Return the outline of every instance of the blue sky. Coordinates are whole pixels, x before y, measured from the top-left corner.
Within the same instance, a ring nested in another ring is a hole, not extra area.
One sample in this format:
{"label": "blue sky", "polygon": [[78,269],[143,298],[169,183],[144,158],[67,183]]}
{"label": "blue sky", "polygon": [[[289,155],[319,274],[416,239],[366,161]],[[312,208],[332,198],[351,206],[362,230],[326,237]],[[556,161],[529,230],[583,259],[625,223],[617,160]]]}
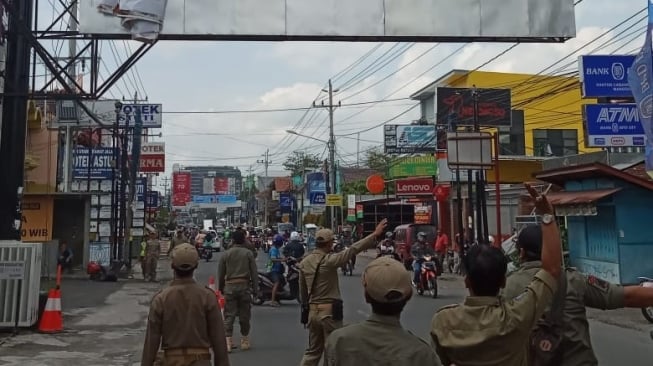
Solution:
{"label": "blue sky", "polygon": [[[329,79],[374,47],[377,43],[237,42],[160,42],[139,62],[130,79],[121,80],[110,92],[117,97],[133,93],[139,75],[150,102],[163,103],[164,111],[209,111],[307,107]],[[168,172],[174,163],[185,165],[209,164],[238,166],[245,174],[250,165],[257,174],[263,171],[262,165],[255,163],[268,147],[273,154],[271,171],[281,171],[284,157],[297,148],[322,155],[325,146],[318,142],[300,138],[289,139],[283,131],[296,125],[304,111],[288,112],[245,114],[168,114],[164,116],[163,139],[166,143]],[[382,69],[336,96],[336,101],[344,99],[343,103],[354,103],[384,99],[390,93],[408,84],[389,98],[404,98],[454,68],[475,68],[511,44],[470,44],[439,66],[413,80],[462,45],[443,43],[388,79],[354,97],[346,97],[372,84],[410,62],[433,46],[429,44],[412,45],[388,43],[380,46],[367,60],[373,61],[389,49],[396,51],[397,58]],[[585,0],[576,7],[577,37],[563,44],[520,45],[487,66],[483,70],[514,72],[538,72],[646,6],[646,0]],[[335,116],[336,135],[351,133],[376,125],[408,109],[414,103],[405,100],[389,103],[380,103],[344,121],[347,117],[364,109],[360,107],[344,107],[337,110]],[[316,118],[299,131],[322,139],[327,138],[326,111],[320,110]],[[356,140],[339,137],[337,147],[343,165],[356,163]],[[382,130],[377,128],[361,134],[360,150],[381,144]],[[633,51],[643,43],[638,32],[615,43],[611,49],[622,47],[620,52]],[[361,71],[369,63],[365,62],[336,80],[335,87]],[[104,45],[103,59],[110,69],[116,64],[109,46]],[[136,42],[116,41],[115,48],[123,60],[125,47],[136,47]],[[394,122],[407,123],[419,116],[418,107]],[[42,14],[49,18],[52,13],[51,6],[42,6]],[[609,40],[625,26],[601,39],[596,45]],[[645,23],[641,23],[622,35],[627,35]],[[594,47],[589,47],[578,54],[586,53]],[[575,55],[566,61],[574,61]]]}

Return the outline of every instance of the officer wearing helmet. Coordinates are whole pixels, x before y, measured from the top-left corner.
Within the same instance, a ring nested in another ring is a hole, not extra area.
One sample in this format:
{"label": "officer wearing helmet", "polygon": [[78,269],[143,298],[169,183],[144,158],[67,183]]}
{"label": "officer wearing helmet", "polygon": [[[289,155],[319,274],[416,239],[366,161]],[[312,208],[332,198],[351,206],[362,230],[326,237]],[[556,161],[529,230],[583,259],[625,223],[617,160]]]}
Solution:
{"label": "officer wearing helmet", "polygon": [[435,256],[435,253],[431,245],[427,245],[427,234],[424,232],[419,232],[417,235],[417,241],[412,245],[411,250],[411,254],[413,258],[413,264],[414,276],[413,280],[416,286],[420,281],[420,274],[424,256],[427,255]]}
{"label": "officer wearing helmet", "polygon": [[[197,284],[193,278],[193,274],[198,265],[199,258],[196,248],[188,243],[176,245],[172,252],[172,267],[175,277],[168,287],[156,294],[151,303],[142,357],[141,365],[148,366],[154,366],[160,345],[165,357],[164,365],[179,365],[210,366],[212,358],[214,366],[229,366],[226,338],[221,312],[214,292],[208,288]],[[213,358],[210,354],[213,349]]]}

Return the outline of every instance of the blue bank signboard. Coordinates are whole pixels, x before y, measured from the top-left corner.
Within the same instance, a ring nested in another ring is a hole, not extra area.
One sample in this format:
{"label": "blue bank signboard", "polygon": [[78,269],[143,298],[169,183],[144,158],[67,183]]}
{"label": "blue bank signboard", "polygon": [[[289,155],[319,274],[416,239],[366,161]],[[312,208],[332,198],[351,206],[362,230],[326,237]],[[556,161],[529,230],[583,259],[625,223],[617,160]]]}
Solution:
{"label": "blue bank signboard", "polygon": [[645,133],[641,123],[639,113],[636,104],[588,104],[584,106],[585,127],[586,131],[586,143],[588,147],[622,147],[645,146]]}
{"label": "blue bank signboard", "polygon": [[579,58],[579,63],[580,77],[582,85],[582,96],[586,98],[598,98],[602,97],[611,98],[632,98],[632,93],[628,81],[627,74],[635,59],[635,55],[586,55]]}

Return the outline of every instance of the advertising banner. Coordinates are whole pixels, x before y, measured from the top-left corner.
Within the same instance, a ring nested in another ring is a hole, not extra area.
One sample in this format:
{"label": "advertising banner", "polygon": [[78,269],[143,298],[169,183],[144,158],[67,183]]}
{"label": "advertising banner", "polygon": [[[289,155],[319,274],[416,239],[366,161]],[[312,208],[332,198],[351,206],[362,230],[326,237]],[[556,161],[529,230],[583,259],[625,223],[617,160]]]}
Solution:
{"label": "advertising banner", "polygon": [[434,188],[433,179],[429,178],[414,178],[412,179],[401,179],[396,181],[396,194],[399,196],[431,196]]}
{"label": "advertising banner", "polygon": [[406,0],[146,0],[87,0],[79,2],[80,32],[84,34],[131,34],[134,39],[151,42],[161,36],[174,40],[198,39],[203,40],[242,40],[244,36],[256,40],[279,41],[283,40],[362,41],[395,42],[399,41],[446,42],[502,41],[517,42],[521,40],[544,42],[561,42],[576,35],[574,0],[520,1],[508,1],[458,0],[454,7],[449,0],[414,0],[407,6]]}
{"label": "advertising banner", "polygon": [[140,164],[139,171],[146,173],[158,173],[165,172],[165,143],[161,142],[145,142],[141,144]]}
{"label": "advertising banner", "polygon": [[206,177],[208,178],[203,178],[202,182],[203,182],[202,188],[202,193],[206,195],[213,194],[215,194],[215,187],[214,178],[212,177]]}
{"label": "advertising banner", "polygon": [[111,180],[113,177],[113,169],[112,164],[115,148],[92,148],[92,149],[80,147],[77,147],[72,150],[73,163],[72,170],[73,179],[84,179],[107,180]]}
{"label": "advertising banner", "polygon": [[435,125],[390,125],[388,124],[384,126],[384,152],[387,154],[406,154],[429,153],[435,153],[437,142]]}
{"label": "advertising banner", "polygon": [[424,176],[437,176],[438,173],[436,156],[432,155],[408,157],[397,158],[392,164],[389,170],[389,174],[391,178],[415,177]]}
{"label": "advertising banner", "polygon": [[307,174],[307,183],[309,192],[326,192],[326,181],[325,176],[323,172],[316,172]]}
{"label": "advertising banner", "polygon": [[584,106],[584,113],[586,137],[585,141],[587,147],[621,147],[644,146],[646,139],[636,104],[588,104]]}
{"label": "advertising banner", "polygon": [[[120,102],[122,105],[118,118],[119,127],[135,127],[135,114],[137,107],[141,112],[141,119],[143,124],[143,128],[162,128],[162,104],[123,104],[118,100],[96,100],[94,101],[82,101],[85,107],[89,109],[99,121],[106,125],[113,126],[116,122],[116,103]],[[53,120],[51,124],[52,128],[68,125],[73,125],[80,128],[87,127],[93,128],[100,127],[84,110],[71,101],[62,101],[57,103],[59,103],[57,115]],[[65,115],[62,111],[72,109],[73,113],[68,113]]]}
{"label": "advertising banner", "polygon": [[226,177],[216,177],[214,183],[214,187],[215,193],[221,195],[225,195],[229,193],[229,179]]}
{"label": "advertising banner", "polygon": [[648,0],[648,24],[645,41],[632,66],[628,73],[628,81],[638,108],[641,124],[647,138],[645,150],[645,163],[647,174],[653,178],[653,87],[653,60],[652,50],[653,44],[652,40],[653,24],[653,1]]}
{"label": "advertising banner", "polygon": [[52,197],[40,196],[26,196],[22,198],[21,215],[21,240],[25,242],[42,242],[52,240],[53,210],[53,201]]}
{"label": "advertising banner", "polygon": [[285,208],[290,208],[292,207],[293,199],[292,194],[288,193],[281,193],[279,199],[279,201],[280,207]]}
{"label": "advertising banner", "polygon": [[[454,124],[458,126],[474,126],[474,121],[475,110],[474,101],[474,90],[470,88],[437,88],[437,124],[444,125]],[[512,122],[511,115],[511,89],[489,89],[477,88],[477,109],[478,125],[488,127],[510,127]]]}
{"label": "advertising banner", "polygon": [[356,196],[354,195],[347,195],[347,221],[356,221]]}
{"label": "advertising banner", "polygon": [[632,92],[628,83],[628,70],[632,65],[635,59],[635,55],[585,55],[579,57],[579,64],[581,87],[582,96],[586,98],[617,97],[629,98],[632,97]]}
{"label": "advertising banner", "polygon": [[324,192],[315,191],[309,193],[309,199],[310,205],[325,205],[326,203],[326,193]]}
{"label": "advertising banner", "polygon": [[361,204],[357,204],[356,207],[356,216],[358,219],[362,219],[364,216],[364,206]]}
{"label": "advertising banner", "polygon": [[173,206],[184,206],[191,201],[191,172],[173,172],[172,191],[172,196]]}
{"label": "advertising banner", "polygon": [[145,188],[147,185],[147,178],[145,177],[141,177],[136,179],[135,187],[136,193],[136,201],[139,202],[144,202],[145,198]]}
{"label": "advertising banner", "polygon": [[217,195],[217,201],[219,204],[223,204],[227,205],[227,204],[231,205],[236,204],[238,200],[236,195]]}
{"label": "advertising banner", "polygon": [[416,205],[414,209],[414,223],[417,224],[431,224],[431,215],[432,211],[431,206],[418,206]]}
{"label": "advertising banner", "polygon": [[147,194],[147,201],[145,204],[148,210],[150,211],[154,211],[159,208],[159,192],[157,191],[149,191]]}

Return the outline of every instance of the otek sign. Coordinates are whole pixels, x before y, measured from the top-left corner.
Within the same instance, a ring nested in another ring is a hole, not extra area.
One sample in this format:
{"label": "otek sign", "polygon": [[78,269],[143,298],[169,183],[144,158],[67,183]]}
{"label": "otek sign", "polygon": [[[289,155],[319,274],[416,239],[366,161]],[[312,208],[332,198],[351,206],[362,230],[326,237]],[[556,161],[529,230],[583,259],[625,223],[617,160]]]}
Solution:
{"label": "otek sign", "polygon": [[140,163],[140,167],[139,171],[146,173],[159,173],[165,171],[165,147],[164,143],[160,142],[152,142],[148,143],[143,143],[141,148]]}
{"label": "otek sign", "polygon": [[396,181],[396,194],[399,196],[431,196],[434,188],[433,184],[433,180],[430,178],[415,178],[411,179],[402,179]]}

